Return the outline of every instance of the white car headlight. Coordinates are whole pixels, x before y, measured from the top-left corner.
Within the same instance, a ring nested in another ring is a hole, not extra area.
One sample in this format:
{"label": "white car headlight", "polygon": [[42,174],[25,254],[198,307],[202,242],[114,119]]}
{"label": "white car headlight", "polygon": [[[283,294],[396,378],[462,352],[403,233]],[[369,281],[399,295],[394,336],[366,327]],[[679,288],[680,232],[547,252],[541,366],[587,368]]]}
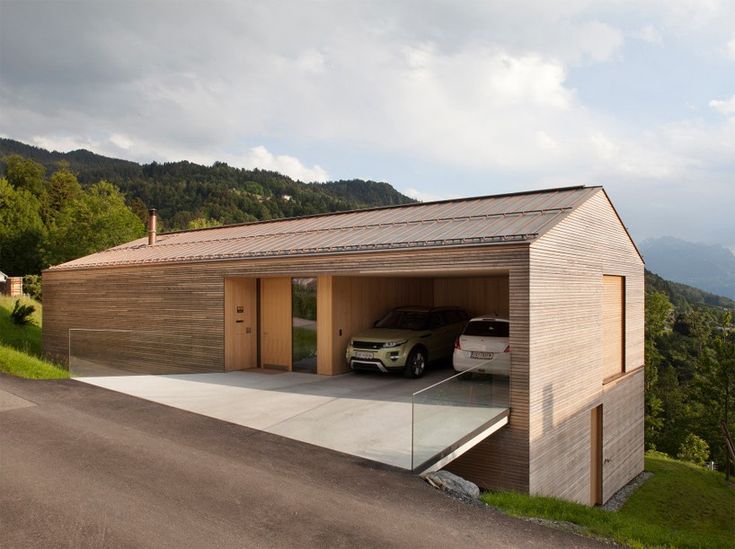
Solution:
{"label": "white car headlight", "polygon": [[391,341],[385,342],[383,344],[383,348],[388,348],[399,347],[407,342],[407,340],[393,340],[395,341]]}

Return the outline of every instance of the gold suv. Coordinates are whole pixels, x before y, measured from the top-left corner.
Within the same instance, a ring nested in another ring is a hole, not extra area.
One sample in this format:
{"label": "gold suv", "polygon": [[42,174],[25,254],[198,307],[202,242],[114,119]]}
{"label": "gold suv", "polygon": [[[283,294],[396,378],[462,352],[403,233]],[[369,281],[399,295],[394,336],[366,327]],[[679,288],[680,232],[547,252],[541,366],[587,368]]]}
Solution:
{"label": "gold suv", "polygon": [[353,370],[394,371],[403,371],[406,377],[417,378],[423,375],[428,362],[437,362],[452,357],[455,340],[461,333],[469,317],[463,309],[456,307],[412,307],[399,307],[392,310],[374,324],[373,328],[359,333],[353,336],[347,348],[346,361]]}

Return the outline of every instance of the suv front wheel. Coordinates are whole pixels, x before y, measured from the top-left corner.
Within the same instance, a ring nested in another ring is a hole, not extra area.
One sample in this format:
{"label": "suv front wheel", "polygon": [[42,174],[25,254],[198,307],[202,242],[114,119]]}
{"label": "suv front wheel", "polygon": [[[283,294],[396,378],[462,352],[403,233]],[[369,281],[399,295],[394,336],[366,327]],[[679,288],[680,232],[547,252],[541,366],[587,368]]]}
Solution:
{"label": "suv front wheel", "polygon": [[419,349],[413,349],[407,359],[406,365],[404,369],[404,376],[410,378],[419,378],[424,374],[427,361],[426,353]]}

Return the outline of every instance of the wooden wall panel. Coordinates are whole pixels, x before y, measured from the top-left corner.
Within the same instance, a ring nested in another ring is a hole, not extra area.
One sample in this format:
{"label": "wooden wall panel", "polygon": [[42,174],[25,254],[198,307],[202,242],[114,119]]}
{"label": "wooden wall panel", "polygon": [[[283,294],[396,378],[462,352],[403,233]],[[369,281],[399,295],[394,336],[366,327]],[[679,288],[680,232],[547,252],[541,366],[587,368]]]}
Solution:
{"label": "wooden wall panel", "polygon": [[[530,492],[589,503],[590,490],[590,410],[601,403],[603,391],[603,274],[625,277],[625,354],[626,372],[643,367],[643,263],[602,190],[530,246],[530,329],[531,333],[529,398],[530,430]],[[626,472],[617,477],[630,479],[638,473],[639,459],[631,459],[621,466]],[[631,399],[643,401],[643,393],[632,386]],[[603,445],[607,444],[609,434],[603,424]],[[616,413],[605,405],[604,414]]]}
{"label": "wooden wall panel", "polygon": [[317,373],[321,375],[333,375],[343,371],[344,358],[340,361],[334,352],[335,346],[334,340],[340,334],[334,329],[333,316],[333,276],[326,275],[317,277]]}
{"label": "wooden wall panel", "polygon": [[257,280],[253,278],[226,278],[224,287],[225,297],[224,301],[225,353],[224,362],[225,370],[237,370],[257,367]]}
{"label": "wooden wall panel", "polygon": [[604,385],[602,398],[603,408],[603,502],[607,500],[644,469],[644,370],[640,368],[632,373]]}
{"label": "wooden wall panel", "polygon": [[625,319],[624,315],[625,281],[624,277],[603,275],[602,332],[603,356],[603,379],[608,379],[624,373],[624,333]]}
{"label": "wooden wall panel", "polygon": [[292,283],[290,277],[262,278],[260,284],[261,293],[260,312],[261,339],[260,352],[261,367],[268,368],[280,368],[291,370],[292,362]]}
{"label": "wooden wall panel", "polygon": [[491,314],[508,319],[509,309],[509,292],[507,276],[490,276],[492,277],[469,278],[438,278],[434,280],[434,306],[449,306],[454,305],[462,307],[472,316]]}
{"label": "wooden wall panel", "polygon": [[[157,342],[140,351],[132,369],[142,373],[224,371],[224,279],[228,277],[309,277],[355,277],[399,275],[410,278],[460,275],[475,277],[505,273],[509,281],[512,355],[510,424],[451,465],[453,470],[486,488],[528,491],[529,455],[528,421],[529,297],[528,243],[433,250],[407,250],[314,257],[271,258],[126,267],[44,272],[44,346],[47,353],[63,362],[67,360],[69,328],[100,327],[155,330]],[[343,363],[342,346],[332,345],[337,359]],[[353,311],[347,311],[342,318],[353,322]],[[109,348],[102,347],[101,352],[113,356]]]}

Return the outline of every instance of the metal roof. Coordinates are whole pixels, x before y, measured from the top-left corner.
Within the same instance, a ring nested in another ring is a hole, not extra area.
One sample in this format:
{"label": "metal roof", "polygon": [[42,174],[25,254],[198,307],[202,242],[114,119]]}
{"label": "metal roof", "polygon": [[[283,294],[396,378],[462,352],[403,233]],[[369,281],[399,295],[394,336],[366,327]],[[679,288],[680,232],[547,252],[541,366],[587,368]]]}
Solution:
{"label": "metal roof", "polygon": [[514,242],[528,242],[538,238],[601,188],[599,187],[570,187],[529,192],[411,204],[202,229],[160,234],[155,245],[148,245],[146,237],[53,267],[48,270],[80,269],[113,266],[251,258],[314,255],[419,248],[500,244]]}

